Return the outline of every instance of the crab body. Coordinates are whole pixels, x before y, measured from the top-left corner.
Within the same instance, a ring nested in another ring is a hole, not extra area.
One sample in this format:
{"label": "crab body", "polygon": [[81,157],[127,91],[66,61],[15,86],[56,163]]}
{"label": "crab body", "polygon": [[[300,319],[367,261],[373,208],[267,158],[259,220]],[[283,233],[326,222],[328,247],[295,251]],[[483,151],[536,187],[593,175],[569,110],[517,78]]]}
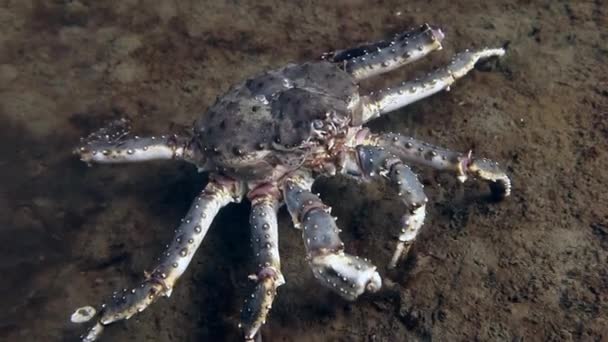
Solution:
{"label": "crab body", "polygon": [[310,161],[311,157],[333,141],[342,137],[347,129],[354,110],[360,109],[358,86],[354,78],[335,64],[323,61],[290,66],[267,72],[250,79],[231,89],[217,100],[211,108],[196,121],[194,128],[194,138],[198,146],[207,153],[209,165],[217,171],[238,179],[260,182],[275,181]]}
{"label": "crab body", "polygon": [[[154,269],[138,286],[115,295],[101,307],[100,317],[83,340],[92,341],[98,338],[105,326],[140,312],[161,296],[169,296],[176,282],[185,271],[219,210],[227,204],[246,198],[251,201],[251,241],[258,269],[249,277],[255,282],[253,293],[244,304],[240,323],[245,341],[257,336],[268,315],[278,288],[285,280],[281,272],[278,244],[277,209],[284,204],[288,208],[295,227],[300,228],[310,268],[319,282],[347,300],[354,300],[365,292],[379,291],[382,281],[376,267],[368,260],[345,252],[338,228],[326,205],[310,189],[316,177],[340,174],[365,182],[381,174],[391,182],[405,210],[390,267],[395,267],[402,256],[407,254],[424,221],[427,198],[421,183],[407,164],[414,163],[453,173],[463,182],[471,175],[489,182],[494,193],[502,198],[510,194],[510,180],[504,171],[492,161],[453,151],[393,133],[373,134],[361,125],[377,117],[448,88],[473,68],[478,61],[505,54],[503,49],[485,49],[457,54],[450,64],[414,81],[407,81],[383,91],[361,94],[358,84],[361,80],[387,72],[416,60],[441,47],[444,34],[437,28],[424,25],[417,29],[396,35],[391,39],[325,54],[318,61],[290,65],[255,76],[230,89],[197,119],[189,136],[130,137],[126,120],[119,120],[89,135],[75,152],[86,163],[112,163],[167,159],[182,160],[195,164],[201,172],[209,172],[210,181],[194,202]],[[93,310],[78,310],[75,322],[85,321],[80,312],[89,313]]]}

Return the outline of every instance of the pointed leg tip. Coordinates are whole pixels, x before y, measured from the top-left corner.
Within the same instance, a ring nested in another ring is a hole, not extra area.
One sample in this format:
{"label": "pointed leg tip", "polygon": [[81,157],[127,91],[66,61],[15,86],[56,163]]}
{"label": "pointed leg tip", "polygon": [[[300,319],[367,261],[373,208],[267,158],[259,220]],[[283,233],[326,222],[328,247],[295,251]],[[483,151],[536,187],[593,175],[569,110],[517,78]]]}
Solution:
{"label": "pointed leg tip", "polygon": [[280,273],[276,276],[269,276],[259,281],[254,291],[249,298],[246,299],[241,314],[241,319],[239,326],[243,331],[243,336],[246,341],[252,341],[260,334],[260,330],[265,323],[271,309],[272,308],[272,304],[277,293],[277,289],[281,284],[276,283],[284,278]]}
{"label": "pointed leg tip", "polygon": [[395,248],[394,254],[393,255],[388,265],[388,269],[395,269],[401,260],[405,258],[408,254],[413,241],[405,241],[399,240]]}
{"label": "pointed leg tip", "polygon": [[440,28],[436,27],[432,27],[431,30],[433,34],[433,35],[439,43],[445,39],[445,35],[443,31]]}
{"label": "pointed leg tip", "polygon": [[505,55],[506,51],[504,47],[499,47],[497,48],[487,48],[480,50],[479,50],[475,53],[477,54],[479,59],[484,59],[494,57],[501,57]]}
{"label": "pointed leg tip", "polygon": [[388,269],[395,269],[403,253],[405,247],[403,242],[399,241],[395,248],[395,250],[391,259],[388,265]]}
{"label": "pointed leg tip", "polygon": [[499,48],[493,50],[495,50],[495,55],[501,57],[505,55],[506,53],[506,49],[503,47]]}
{"label": "pointed leg tip", "polygon": [[400,254],[398,256],[396,252],[395,252],[392,257],[390,261],[388,262],[387,267],[388,270],[393,270],[396,268],[399,261],[401,257]]}
{"label": "pointed leg tip", "polygon": [[98,339],[103,331],[104,330],[104,326],[101,322],[97,322],[88,332],[87,335],[82,338],[82,342],[92,342],[98,340]]}

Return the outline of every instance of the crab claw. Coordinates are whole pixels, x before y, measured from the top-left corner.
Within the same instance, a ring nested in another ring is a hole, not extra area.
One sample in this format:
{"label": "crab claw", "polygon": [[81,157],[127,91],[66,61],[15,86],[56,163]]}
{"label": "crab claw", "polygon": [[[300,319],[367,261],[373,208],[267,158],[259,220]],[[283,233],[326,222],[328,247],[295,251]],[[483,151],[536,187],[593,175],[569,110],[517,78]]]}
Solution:
{"label": "crab claw", "polygon": [[326,286],[332,289],[341,296],[348,300],[354,300],[366,291],[374,293],[381,288],[382,284],[381,278],[375,267],[371,263],[364,259],[341,252],[339,253],[330,253],[313,257],[310,262],[315,277]]}
{"label": "crab claw", "polygon": [[495,162],[485,158],[479,159],[471,159],[469,154],[467,165],[466,163],[467,172],[479,178],[490,182],[490,186],[493,196],[499,199],[509,196],[511,191],[511,181],[502,168]]}

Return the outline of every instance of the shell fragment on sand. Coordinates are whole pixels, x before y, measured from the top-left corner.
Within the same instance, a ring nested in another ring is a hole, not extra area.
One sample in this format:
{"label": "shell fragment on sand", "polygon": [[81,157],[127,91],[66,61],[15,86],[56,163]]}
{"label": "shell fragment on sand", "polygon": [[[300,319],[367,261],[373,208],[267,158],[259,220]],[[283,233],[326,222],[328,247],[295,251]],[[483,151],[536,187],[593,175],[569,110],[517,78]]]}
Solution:
{"label": "shell fragment on sand", "polygon": [[75,311],[71,316],[70,318],[71,322],[76,323],[83,323],[87,322],[94,317],[96,313],[96,309],[91,306],[84,306],[75,310]]}

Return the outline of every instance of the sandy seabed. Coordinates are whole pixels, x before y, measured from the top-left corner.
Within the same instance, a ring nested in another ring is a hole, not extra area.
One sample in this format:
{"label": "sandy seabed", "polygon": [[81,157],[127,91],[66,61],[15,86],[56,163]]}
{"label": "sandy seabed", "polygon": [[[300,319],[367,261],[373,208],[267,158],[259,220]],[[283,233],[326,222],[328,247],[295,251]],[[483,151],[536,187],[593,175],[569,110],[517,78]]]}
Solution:
{"label": "sandy seabed", "polygon": [[[326,51],[376,40],[425,22],[440,26],[446,34],[444,49],[417,63],[366,83],[368,89],[389,86],[446,63],[454,52],[473,47],[508,45],[508,53],[491,72],[476,71],[457,83],[454,88],[372,122],[371,131],[397,131],[439,145],[492,158],[505,166],[514,180],[513,195],[501,204],[486,201],[487,188],[473,181],[462,186],[451,176],[419,168],[430,202],[426,224],[407,259],[397,270],[386,270],[402,209],[379,185],[359,186],[343,179],[322,179],[314,186],[338,216],[348,251],[374,260],[386,284],[382,291],[348,304],[316,283],[306,264],[301,239],[283,210],[279,216],[283,273],[287,276],[263,331],[264,341],[606,341],[608,337],[608,60],[608,5],[602,1],[335,1],[327,2],[237,1],[8,1],[0,1],[0,337],[5,341],[74,341],[85,329],[68,321],[75,307],[99,303],[116,289],[135,285],[172,237],[173,230],[206,180],[189,165],[166,163],[87,167],[70,154],[80,138],[114,117],[132,118],[137,133],[161,133],[186,127],[232,84],[263,70],[314,58]],[[162,299],[140,315],[107,328],[103,341],[238,341],[238,311],[251,286],[246,277],[253,270],[247,223],[248,203],[230,206],[219,215],[192,264],[169,299]]]}

